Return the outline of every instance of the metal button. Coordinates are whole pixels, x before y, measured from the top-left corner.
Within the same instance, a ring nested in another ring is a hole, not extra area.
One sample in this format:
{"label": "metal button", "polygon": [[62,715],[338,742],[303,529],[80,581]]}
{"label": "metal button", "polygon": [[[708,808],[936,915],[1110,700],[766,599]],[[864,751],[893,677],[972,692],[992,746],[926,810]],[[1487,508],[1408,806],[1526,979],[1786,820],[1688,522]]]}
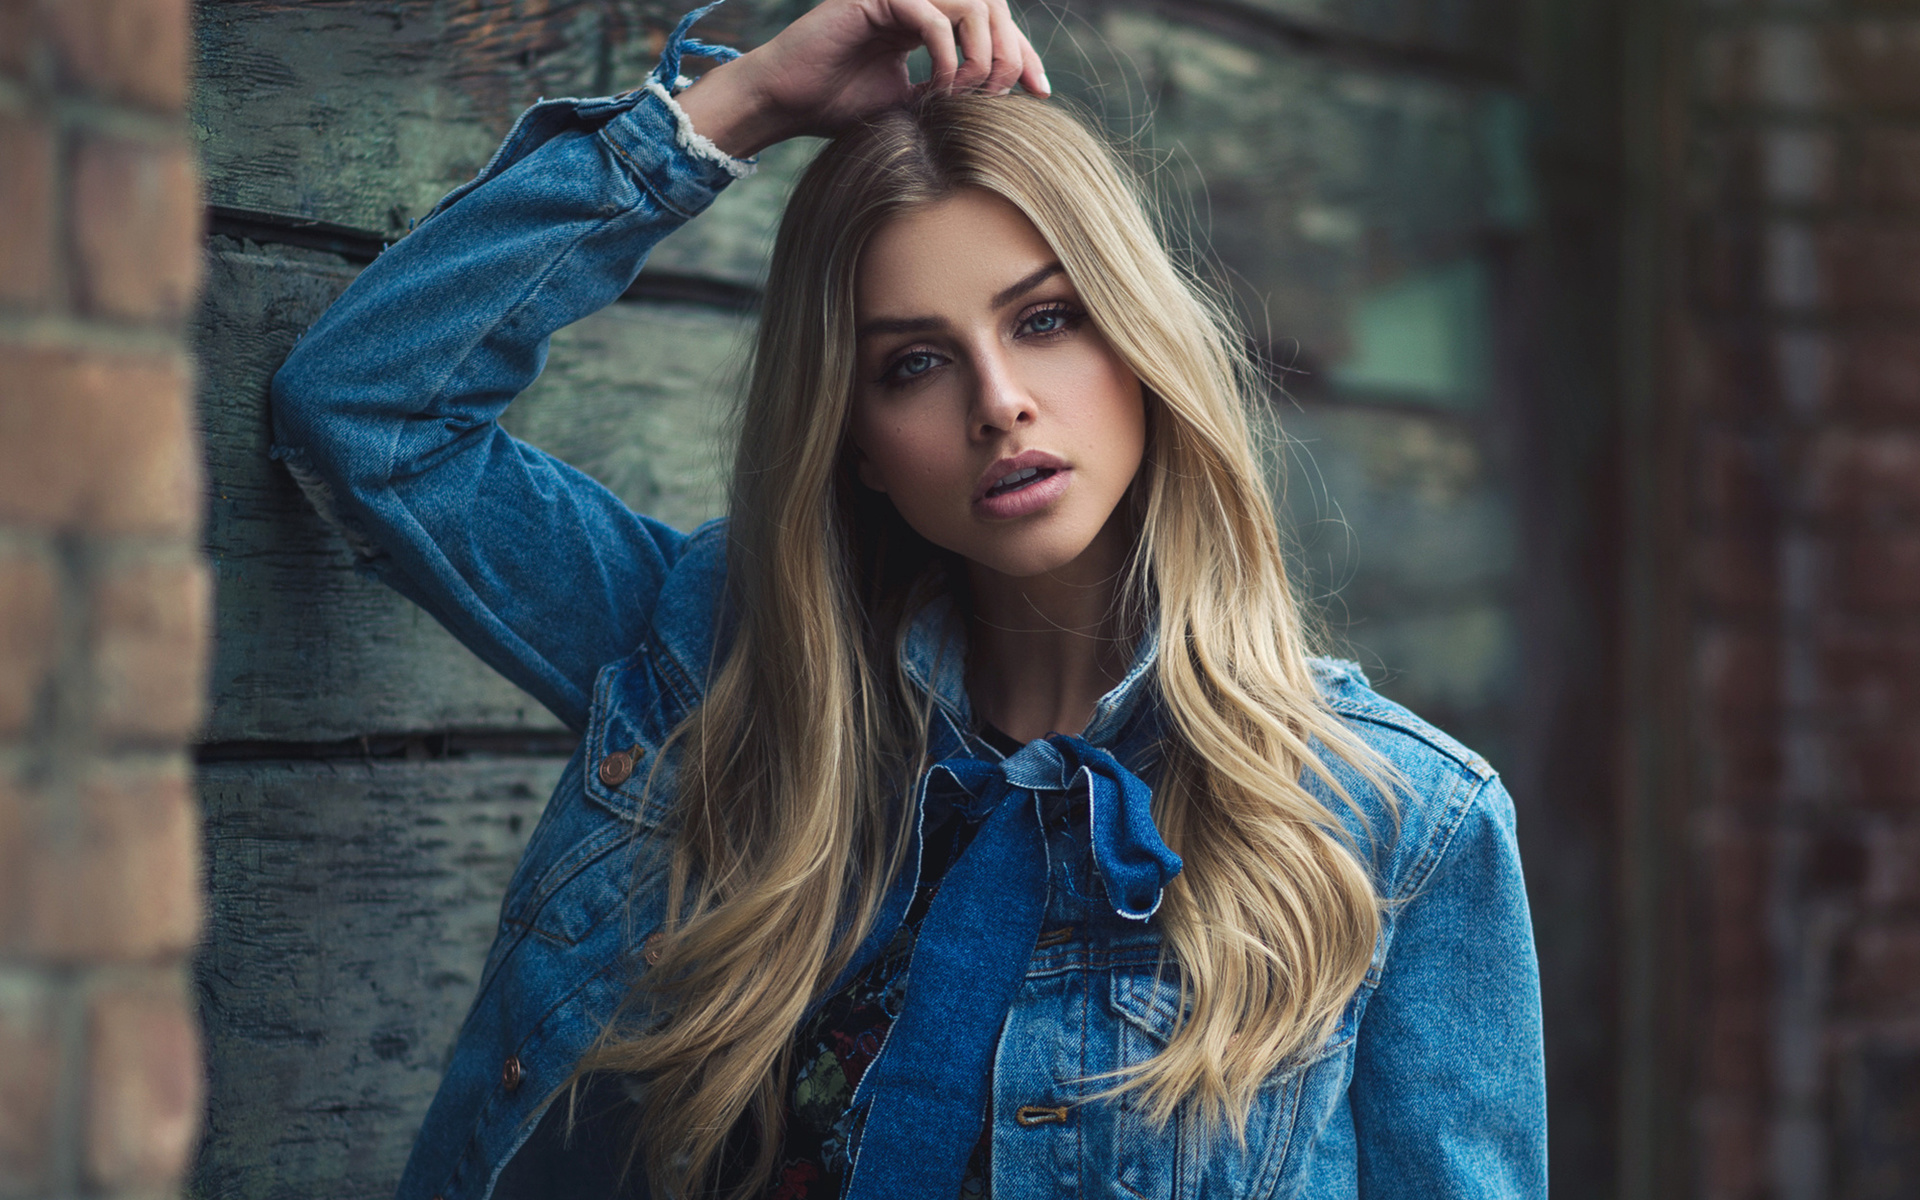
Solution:
{"label": "metal button", "polygon": [[522,1063],[518,1056],[508,1056],[503,1065],[501,1080],[503,1088],[508,1092],[514,1092],[521,1084],[525,1076],[525,1071]]}
{"label": "metal button", "polygon": [[601,782],[608,787],[616,787],[627,781],[634,769],[634,757],[629,751],[616,751],[603,758],[598,769],[598,775]]}
{"label": "metal button", "polygon": [[649,966],[657,964],[662,954],[663,934],[656,932],[648,937],[644,942],[643,953],[644,960]]}
{"label": "metal button", "polygon": [[1022,1127],[1032,1127],[1049,1124],[1065,1123],[1068,1115],[1068,1106],[1047,1107],[1027,1105],[1016,1109],[1015,1121]]}

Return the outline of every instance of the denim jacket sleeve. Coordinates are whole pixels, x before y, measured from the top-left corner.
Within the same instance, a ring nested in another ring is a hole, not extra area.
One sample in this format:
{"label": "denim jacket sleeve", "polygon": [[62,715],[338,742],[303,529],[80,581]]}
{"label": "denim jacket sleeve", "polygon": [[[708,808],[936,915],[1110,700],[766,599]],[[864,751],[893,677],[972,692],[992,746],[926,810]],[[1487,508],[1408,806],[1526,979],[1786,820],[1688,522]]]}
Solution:
{"label": "denim jacket sleeve", "polygon": [[1379,986],[1368,1005],[1348,1095],[1356,1137],[1359,1191],[1362,1196],[1545,1197],[1547,1188],[1543,1035],[1535,951],[1515,832],[1513,804],[1496,777],[1479,782],[1451,832],[1421,857],[1432,869],[1414,872],[1390,904],[1392,933]]}
{"label": "denim jacket sleeve", "polygon": [[525,111],[480,175],[443,199],[419,226],[370,265],[300,341],[271,383],[273,448],[323,514],[352,542],[364,568],[423,606],[472,650],[578,730],[586,721],[593,677],[599,666],[632,652],[687,535],[633,512],[594,479],[505,433],[496,419],[542,369],[553,332],[615,300],[631,283],[654,244],[705,207],[743,168],[693,133],[669,98],[684,41],[684,22],[647,87],[606,99],[545,101]]}

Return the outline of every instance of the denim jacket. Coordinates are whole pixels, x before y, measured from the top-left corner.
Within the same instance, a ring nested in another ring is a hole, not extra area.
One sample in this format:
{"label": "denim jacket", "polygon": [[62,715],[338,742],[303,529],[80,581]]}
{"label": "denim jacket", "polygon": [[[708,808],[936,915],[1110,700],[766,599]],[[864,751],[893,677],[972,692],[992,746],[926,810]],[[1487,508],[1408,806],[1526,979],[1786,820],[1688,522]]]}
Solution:
{"label": "denim jacket", "polygon": [[[364,271],[296,347],[272,384],[273,451],[358,553],[364,568],[423,606],[475,652],[583,734],[510,884],[476,996],[398,1188],[402,1200],[608,1196],[616,1134],[589,1121],[563,1146],[551,1094],[645,967],[645,939],[662,921],[676,762],[659,747],[696,704],[724,642],[726,523],[716,520],[687,535],[633,512],[597,481],[503,431],[496,418],[540,372],[552,333],[618,298],[659,240],[704,209],[743,170],[690,130],[671,99],[681,30],[649,88],[605,99],[544,101],[524,112],[488,165]],[[1370,688],[1356,665],[1322,659],[1314,667],[1326,705],[1409,781],[1396,806],[1335,763],[1359,806],[1350,812],[1308,775],[1368,859],[1384,911],[1369,971],[1325,1043],[1274,1073],[1258,1093],[1244,1141],[1182,1117],[1158,1128],[1124,1099],[1087,1101],[1102,1074],[1142,1062],[1163,1045],[1180,1017],[1178,977],[1161,970],[1158,924],[1122,922],[1088,902],[1071,846],[1053,853],[1045,931],[997,1046],[991,1085],[992,1191],[997,1200],[1062,1197],[1544,1196],[1546,1101],[1536,960],[1509,799],[1487,762]],[[934,756],[997,754],[976,738],[959,666],[961,626],[939,601],[915,620],[904,648],[908,673],[935,701]],[[1150,640],[1082,735],[1152,782],[1158,714]]]}

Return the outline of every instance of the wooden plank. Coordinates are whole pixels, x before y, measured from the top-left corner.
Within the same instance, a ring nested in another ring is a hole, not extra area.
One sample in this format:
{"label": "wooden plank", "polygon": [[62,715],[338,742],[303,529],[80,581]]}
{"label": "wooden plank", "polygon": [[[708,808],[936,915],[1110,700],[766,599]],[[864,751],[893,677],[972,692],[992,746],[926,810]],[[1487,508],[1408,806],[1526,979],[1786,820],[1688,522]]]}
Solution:
{"label": "wooden plank", "polygon": [[579,467],[611,487],[629,506],[686,530],[724,511],[731,450],[727,427],[734,398],[743,384],[753,329],[751,318],[681,306],[619,303],[558,333],[543,377],[516,401],[502,422],[510,431]]}
{"label": "wooden plank", "polygon": [[[195,327],[210,486],[207,544],[215,572],[219,618],[206,740],[327,740],[377,733],[453,728],[537,730],[558,728],[554,717],[475,658],[409,602],[355,573],[346,546],[319,522],[280,466],[268,460],[267,385],[296,337],[350,281],[353,271],[324,255],[226,244],[210,256],[208,288]],[[601,477],[630,503],[687,528],[720,512],[723,494],[719,425],[724,365],[745,327],[741,316],[676,306],[618,305],[557,335],[546,375],[517,406],[514,427]]]}
{"label": "wooden plank", "polygon": [[[682,6],[661,0],[618,5],[588,5],[559,0],[320,0],[298,4],[269,0],[223,0],[194,6],[199,63],[192,106],[210,203],[315,218],[396,238],[448,191],[477,174],[519,111],[542,96],[603,96],[643,81]],[[770,155],[752,187],[730,189],[693,231],[662,251],[656,266],[749,283],[758,281],[786,180],[808,154],[798,143]],[[748,48],[808,6],[800,0],[732,0],[701,24],[702,35]]]}
{"label": "wooden plank", "polygon": [[470,760],[413,763],[357,761],[212,765],[201,769],[210,921],[196,967],[208,1063],[208,1122],[189,1194],[226,1200],[303,1200],[321,1193],[337,1200],[389,1198],[474,994],[508,880],[564,764],[558,760]]}
{"label": "wooden plank", "polygon": [[[1482,262],[1489,237],[1518,230],[1532,219],[1524,143],[1526,111],[1511,92],[1417,73],[1359,66],[1335,56],[1310,53],[1279,38],[1236,37],[1148,12],[1115,8],[1056,42],[1048,71],[1062,93],[1091,109],[1120,140],[1132,144],[1173,227],[1220,266],[1253,337],[1280,361],[1312,372],[1304,386],[1328,386],[1330,373],[1366,351],[1354,326],[1399,289]],[[1486,314],[1466,313],[1470,333]],[[1421,400],[1417,387],[1395,399]]]}
{"label": "wooden plank", "polygon": [[1295,535],[1297,559],[1312,574],[1314,595],[1337,594],[1342,604],[1370,613],[1409,607],[1469,603],[1499,594],[1515,571],[1517,550],[1509,494],[1482,430],[1459,419],[1414,410],[1326,404],[1285,407],[1278,415],[1283,435],[1285,513]]}
{"label": "wooden plank", "polygon": [[1511,495],[1483,428],[1458,418],[1415,410],[1314,403],[1280,410],[1283,437],[1274,456],[1283,461],[1284,519],[1291,534],[1293,567],[1304,576],[1298,590],[1319,606],[1337,650],[1361,661],[1384,691],[1491,755],[1506,752],[1507,710],[1519,672],[1519,618],[1514,589],[1518,574],[1519,536]]}
{"label": "wooden plank", "polygon": [[1521,54],[1524,12],[1518,0],[1207,0],[1206,8],[1230,17],[1239,14],[1251,19],[1271,18],[1305,33],[1336,39],[1340,49],[1353,42],[1383,55],[1403,54],[1410,64],[1440,69],[1513,71]]}

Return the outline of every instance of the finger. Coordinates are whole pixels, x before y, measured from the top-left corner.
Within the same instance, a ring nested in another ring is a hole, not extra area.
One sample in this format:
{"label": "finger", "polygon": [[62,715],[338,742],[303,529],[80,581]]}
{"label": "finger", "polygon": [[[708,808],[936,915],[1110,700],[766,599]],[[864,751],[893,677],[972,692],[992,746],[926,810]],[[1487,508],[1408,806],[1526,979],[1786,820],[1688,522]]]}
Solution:
{"label": "finger", "polygon": [[929,53],[932,68],[928,88],[937,91],[951,91],[959,64],[952,21],[929,0],[895,0],[895,13],[918,34]]}
{"label": "finger", "polygon": [[950,7],[951,19],[958,31],[960,49],[965,59],[955,74],[953,85],[956,90],[973,89],[985,83],[993,67],[995,34],[987,4],[982,0],[973,0]]}
{"label": "finger", "polygon": [[992,68],[982,86],[991,94],[1002,94],[1008,92],[1021,75],[1024,61],[1025,41],[1018,29],[1004,0],[992,0],[993,56]]}
{"label": "finger", "polygon": [[1039,54],[1025,34],[1021,32],[1020,39],[1024,50],[1020,78],[1021,83],[1029,93],[1043,98],[1051,95],[1052,89]]}

